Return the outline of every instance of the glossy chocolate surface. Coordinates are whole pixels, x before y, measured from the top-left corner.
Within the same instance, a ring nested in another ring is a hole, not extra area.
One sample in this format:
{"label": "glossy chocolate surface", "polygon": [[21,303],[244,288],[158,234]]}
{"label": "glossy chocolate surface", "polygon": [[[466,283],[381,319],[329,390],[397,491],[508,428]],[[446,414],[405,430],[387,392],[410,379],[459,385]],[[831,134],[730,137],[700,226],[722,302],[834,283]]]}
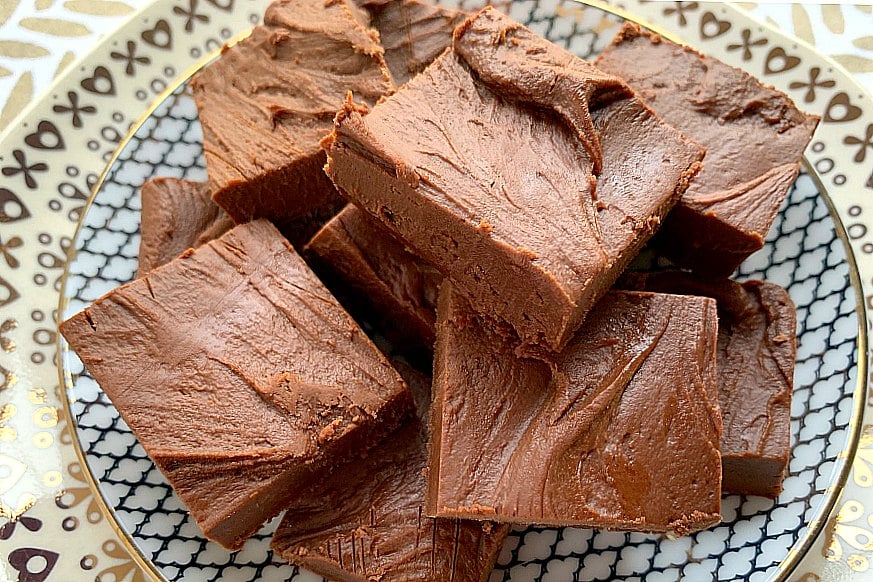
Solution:
{"label": "glossy chocolate surface", "polygon": [[741,284],[731,280],[705,281],[690,274],[677,272],[626,274],[619,283],[624,288],[644,289],[651,291],[706,296],[717,300],[719,318],[718,363],[720,408],[722,413],[724,429],[721,444],[723,467],[723,488],[727,492],[775,497],[781,492],[783,480],[790,456],[791,404],[796,353],[796,309],[786,290],[776,284],[760,281],[749,281]]}
{"label": "glossy chocolate surface", "polygon": [[402,379],[270,223],[261,220],[243,225],[95,301],[91,306],[61,324],[59,329],[105,391],[208,538],[235,550],[265,521],[282,510],[295,492],[326,466],[358,452],[396,428],[413,405],[409,391]]}
{"label": "glossy chocolate surface", "polygon": [[400,86],[422,71],[446,49],[451,46],[453,30],[468,17],[469,13],[421,0],[355,0],[371,15],[370,26],[379,31],[381,44],[385,51],[385,60],[392,75],[395,85]]}
{"label": "glossy chocolate surface", "polygon": [[[702,150],[665,124],[634,98],[614,100],[621,83],[488,8],[456,33],[455,52],[445,53],[422,73],[367,114],[349,103],[337,118],[334,134],[325,143],[329,155],[328,174],[344,193],[398,236],[409,248],[452,280],[478,310],[496,319],[510,323],[525,343],[558,350],[574,333],[587,312],[656,229],[696,171]],[[541,93],[538,79],[545,74],[556,86],[555,94]],[[599,99],[607,100],[593,115],[577,108]],[[593,175],[597,159],[604,159],[599,178]],[[493,37],[496,48],[484,41]]]}
{"label": "glossy chocolate surface", "polygon": [[635,531],[689,533],[720,522],[721,468],[719,449],[721,426],[716,383],[716,307],[712,299],[660,294],[612,292],[600,302],[564,351],[548,360],[515,357],[515,339],[483,323],[445,282],[440,295],[434,374],[434,403],[428,508],[430,514],[528,524],[569,525]]}
{"label": "glossy chocolate surface", "polygon": [[[427,468],[426,425],[416,418],[387,438],[364,456],[336,469],[330,476],[317,483],[308,493],[295,497],[274,536],[272,546],[275,552],[293,563],[336,581],[369,582],[374,579],[383,582],[485,582],[489,577],[510,526],[488,522],[429,518],[423,513],[427,483],[425,473]],[[421,418],[426,418],[430,397],[430,378],[402,364],[395,364],[411,388]]]}
{"label": "glossy chocolate surface", "polygon": [[261,217],[271,219],[282,231],[293,221],[307,216],[330,216],[344,204],[323,172],[325,157],[318,143],[331,131],[333,118],[349,91],[370,106],[393,88],[376,32],[366,26],[367,16],[349,0],[280,0],[268,6],[263,24],[255,27],[250,37],[223,51],[222,56],[195,76],[191,84],[200,116],[208,174],[214,200],[238,223]]}
{"label": "glossy chocolate surface", "polygon": [[801,157],[820,118],[800,112],[787,95],[764,85],[747,73],[649,32],[632,23],[626,23],[611,44],[595,62],[606,71],[622,77],[658,116],[707,148],[703,169],[693,181],[662,230],[659,241],[674,261],[708,275],[729,276],[748,255],[760,248],[781,204],[798,173]]}
{"label": "glossy chocolate surface", "polygon": [[442,275],[411,253],[378,222],[353,205],[349,205],[319,231],[306,246],[304,253],[318,275],[355,317],[360,317],[372,324],[401,351],[412,350],[431,353],[435,339],[435,313],[438,290]]}
{"label": "glossy chocolate surface", "polygon": [[138,276],[142,276],[151,270],[172,260],[189,248],[195,248],[220,236],[234,225],[229,216],[211,200],[210,191],[207,184],[188,180],[161,177],[149,180],[141,187],[141,238],[139,256]]}

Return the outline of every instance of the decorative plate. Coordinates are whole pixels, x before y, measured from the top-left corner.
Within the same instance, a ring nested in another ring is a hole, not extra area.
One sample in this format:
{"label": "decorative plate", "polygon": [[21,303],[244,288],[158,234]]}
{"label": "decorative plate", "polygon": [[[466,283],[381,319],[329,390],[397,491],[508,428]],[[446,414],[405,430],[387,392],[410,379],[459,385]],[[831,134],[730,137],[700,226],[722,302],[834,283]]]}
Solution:
{"label": "decorative plate", "polygon": [[[0,378],[0,520],[0,580],[312,580],[319,578],[273,559],[268,549],[270,523],[238,553],[229,553],[203,537],[108,400],[56,333],[56,321],[133,277],[137,266],[140,184],[153,175],[205,178],[200,130],[185,81],[225,43],[257,22],[267,0],[156,0],[76,64],[0,138]],[[693,536],[677,538],[576,529],[525,528],[513,532],[505,546],[491,580],[677,580],[866,579],[873,554],[873,399],[867,398],[867,308],[873,308],[873,239],[866,223],[873,210],[873,100],[835,63],[753,19],[737,7],[722,4],[622,2],[619,8],[554,0],[525,0],[511,3],[510,15],[583,57],[597,54],[624,18],[631,18],[750,72],[791,95],[803,109],[823,115],[822,123],[807,153],[806,171],[798,178],[763,249],[744,264],[739,276],[763,278],[787,286],[798,307],[799,350],[792,417],[793,449],[785,490],[776,502],[756,497],[725,496],[723,524]]]}

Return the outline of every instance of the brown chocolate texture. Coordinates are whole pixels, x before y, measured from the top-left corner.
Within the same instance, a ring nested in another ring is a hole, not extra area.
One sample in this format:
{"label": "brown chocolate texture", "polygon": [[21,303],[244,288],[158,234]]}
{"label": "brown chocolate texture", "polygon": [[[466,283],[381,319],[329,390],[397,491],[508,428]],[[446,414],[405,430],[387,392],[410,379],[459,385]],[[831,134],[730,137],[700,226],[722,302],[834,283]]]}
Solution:
{"label": "brown chocolate texture", "polygon": [[[328,173],[345,194],[399,237],[412,251],[446,275],[484,314],[510,323],[525,343],[559,349],[572,335],[584,316],[656,229],[696,171],[703,150],[660,121],[633,97],[607,103],[586,121],[589,112],[571,111],[570,82],[563,82],[563,71],[581,88],[578,97],[614,97],[615,82],[593,71],[592,67],[488,8],[455,39],[455,51],[466,42],[463,59],[450,51],[366,115],[350,104],[338,115],[334,132],[328,142]],[[539,75],[551,74],[556,88],[553,96],[538,94],[539,85],[528,83]],[[593,174],[592,151],[605,161],[599,181]],[[501,65],[470,67],[496,57]],[[499,47],[485,46],[486,28]],[[493,87],[478,79],[494,78]],[[520,57],[536,53],[532,61]],[[598,86],[610,89],[601,95]]]}
{"label": "brown chocolate texture", "polygon": [[[427,467],[426,426],[417,418],[391,435],[364,457],[338,468],[328,477],[316,483],[306,494],[295,497],[274,536],[272,546],[274,551],[291,562],[336,581],[365,582],[376,580],[383,582],[483,582],[488,579],[509,529],[509,525],[486,522],[428,518],[423,511],[427,483],[425,472]],[[394,363],[409,384],[418,406],[419,417],[426,418],[430,397],[430,379],[407,366]]]}
{"label": "brown chocolate texture", "polygon": [[789,97],[773,88],[765,86],[745,72],[662,38],[628,22],[595,63],[605,71],[621,76],[659,117],[707,148],[704,166],[664,225],[658,239],[674,262],[710,276],[729,276],[748,255],[763,247],[764,239],[799,169],[799,162],[820,118],[799,111]]}
{"label": "brown chocolate texture", "polygon": [[741,284],[730,280],[705,281],[684,272],[627,273],[620,282],[623,288],[645,289],[651,291],[700,295],[715,298],[718,304],[719,324],[718,354],[719,398],[724,428],[721,444],[723,467],[723,489],[727,492],[778,497],[790,456],[790,437],[791,403],[796,353],[796,309],[786,290],[776,284],[760,281],[749,281]]}
{"label": "brown chocolate texture", "polygon": [[327,465],[352,456],[396,428],[413,405],[405,383],[270,223],[261,220],[243,225],[95,301],[91,306],[61,324],[60,330],[113,403],[208,538],[236,550],[265,521],[283,509],[294,493]]}
{"label": "brown chocolate texture", "polygon": [[186,180],[162,177],[149,180],[141,187],[141,238],[139,256],[138,276],[142,276],[157,267],[167,263],[189,248],[195,248],[222,235],[234,225],[226,213],[211,200],[208,184]]}
{"label": "brown chocolate texture", "polygon": [[395,85],[400,86],[422,71],[446,49],[451,46],[453,29],[467,19],[468,13],[420,0],[357,0],[358,4],[371,15],[370,26],[379,31],[381,44],[385,51],[385,60],[390,71]]}
{"label": "brown chocolate texture", "polygon": [[438,290],[442,275],[409,252],[379,223],[355,206],[349,205],[316,234],[306,247],[304,253],[316,272],[353,315],[368,320],[399,349],[432,352],[435,337],[435,313]]}
{"label": "brown chocolate texture", "polygon": [[649,532],[672,531],[682,535],[720,522],[721,468],[719,449],[721,426],[716,384],[716,308],[713,299],[641,293],[611,292],[595,307],[571,343],[551,360],[514,358],[515,340],[484,325],[446,282],[441,289],[434,373],[434,395],[428,509],[430,514],[529,524],[568,525]]}
{"label": "brown chocolate texture", "polygon": [[214,190],[213,198],[238,224],[259,217],[271,219],[282,231],[299,218],[331,215],[344,204],[322,170],[326,159],[318,143],[331,131],[332,121],[348,92],[369,105],[393,88],[376,32],[362,24],[368,17],[348,0],[279,0],[268,7],[263,25],[255,27],[250,37],[225,50],[220,58],[195,76],[192,86],[203,129],[203,140],[210,185]]}

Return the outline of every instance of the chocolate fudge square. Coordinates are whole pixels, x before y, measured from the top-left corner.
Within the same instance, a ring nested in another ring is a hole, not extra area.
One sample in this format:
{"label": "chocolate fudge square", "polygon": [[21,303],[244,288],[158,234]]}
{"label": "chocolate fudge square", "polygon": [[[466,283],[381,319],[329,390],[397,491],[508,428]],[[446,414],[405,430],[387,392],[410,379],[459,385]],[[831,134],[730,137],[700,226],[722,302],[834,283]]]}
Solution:
{"label": "chocolate fudge square", "polygon": [[762,281],[735,282],[731,280],[707,281],[688,273],[677,272],[627,273],[620,282],[624,288],[712,297],[717,300],[719,321],[718,352],[719,398],[724,430],[721,441],[721,451],[723,467],[723,488],[726,492],[775,498],[780,494],[791,451],[790,435],[791,407],[796,351],[796,309],[787,291],[778,285]]}
{"label": "chocolate fudge square", "polygon": [[322,170],[326,159],[318,143],[331,131],[333,118],[349,91],[359,100],[371,104],[393,88],[376,32],[362,24],[368,17],[349,0],[282,0],[269,5],[262,25],[256,26],[248,38],[226,49],[218,60],[193,77],[192,86],[203,130],[203,141],[210,185],[214,190],[213,198],[238,224],[256,218],[268,218],[285,232],[293,221],[315,215],[329,217],[344,204]]}
{"label": "chocolate fudge square", "polygon": [[368,320],[400,350],[427,353],[432,352],[435,339],[435,311],[441,274],[412,254],[378,222],[355,206],[348,205],[316,234],[304,249],[304,254],[316,272],[353,315]]}
{"label": "chocolate fudge square", "polygon": [[801,157],[819,121],[818,117],[801,112],[787,95],[764,85],[747,73],[649,32],[632,23],[626,23],[595,63],[603,70],[621,76],[658,116],[707,148],[704,166],[666,222],[658,238],[661,246],[676,263],[706,275],[726,277],[734,271],[743,260],[762,246],[779,208],[798,173]]}
{"label": "chocolate fudge square", "polygon": [[[369,451],[365,458],[355,460],[337,469],[307,492],[294,498],[274,536],[271,546],[275,553],[304,568],[338,582],[413,582],[485,582],[491,574],[495,561],[509,530],[509,525],[486,522],[430,518],[424,515],[424,504],[427,481],[424,474],[427,467],[426,424],[417,417]],[[394,364],[408,382],[417,403],[429,403],[430,379],[407,366]],[[427,409],[421,406],[418,410],[421,420],[427,417]]]}
{"label": "chocolate fudge square", "polygon": [[438,57],[445,49],[451,46],[453,30],[471,14],[463,11],[420,0],[358,0],[358,4],[368,12],[371,18],[369,25],[379,31],[381,43],[385,51],[385,60],[390,71],[395,85],[400,86],[419,73]]}
{"label": "chocolate fudge square", "polygon": [[189,248],[195,248],[222,235],[234,226],[229,216],[212,201],[209,188],[206,183],[168,177],[160,177],[148,181],[141,187],[141,236],[139,258],[138,276],[143,276],[153,269],[169,262]]}
{"label": "chocolate fudge square", "polygon": [[229,549],[236,549],[267,520],[286,507],[288,501],[324,467],[356,454],[396,428],[412,406],[410,392],[401,378],[271,224],[260,219],[241,226],[95,301],[91,306],[61,324],[60,331],[101,386],[206,535]]}
{"label": "chocolate fudge square", "polygon": [[721,464],[719,449],[721,418],[718,406],[716,367],[717,320],[715,302],[708,298],[646,293],[612,292],[599,302],[570,344],[552,359],[516,358],[514,339],[485,325],[447,282],[441,288],[434,372],[434,406],[429,476],[428,511],[431,515],[491,520],[510,523],[589,527],[646,532],[673,532],[681,536],[720,522]]}
{"label": "chocolate fudge square", "polygon": [[[410,249],[449,278],[479,312],[511,324],[526,345],[539,345],[555,350],[567,342],[591,307],[656,229],[696,171],[703,150],[660,121],[639,100],[627,96],[625,85],[487,7],[455,32],[454,52],[445,52],[431,66],[367,113],[348,103],[337,118],[334,132],[324,144],[328,151],[328,174],[343,193],[396,234]],[[600,102],[602,107],[590,117],[587,102]]]}

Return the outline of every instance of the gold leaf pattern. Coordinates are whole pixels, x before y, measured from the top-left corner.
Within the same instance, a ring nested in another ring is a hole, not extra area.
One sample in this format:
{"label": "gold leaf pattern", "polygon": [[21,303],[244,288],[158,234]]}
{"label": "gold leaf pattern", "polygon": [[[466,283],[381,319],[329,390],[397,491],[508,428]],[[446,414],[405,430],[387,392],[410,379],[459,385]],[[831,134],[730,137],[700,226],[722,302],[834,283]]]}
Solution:
{"label": "gold leaf pattern", "polygon": [[60,37],[75,37],[90,35],[90,30],[85,26],[78,23],[60,19],[46,18],[25,18],[19,23],[22,27],[33,31]]}
{"label": "gold leaf pattern", "polygon": [[64,3],[64,7],[71,11],[85,14],[103,16],[115,16],[128,14],[134,10],[134,8],[123,2],[112,0],[68,0]]}
{"label": "gold leaf pattern", "polygon": [[845,23],[841,5],[830,4],[822,5],[822,12],[824,23],[831,32],[835,34],[843,34],[845,29]]}
{"label": "gold leaf pattern", "polygon": [[122,563],[113,567],[107,568],[99,573],[98,579],[104,579],[111,578],[115,580],[127,580],[129,575],[131,576],[131,582],[145,582],[145,578],[142,572],[131,558],[128,552],[119,544],[112,540],[107,540],[102,546],[103,552],[108,556],[122,561]]}
{"label": "gold leaf pattern", "polygon": [[4,67],[0,66],[0,78],[8,76],[12,74],[12,72]]}
{"label": "gold leaf pattern", "polygon": [[862,36],[852,41],[854,45],[861,49],[873,51],[873,36]]}
{"label": "gold leaf pattern", "polygon": [[869,5],[857,5],[856,8],[861,11],[865,13],[869,14],[873,13],[873,6]]}
{"label": "gold leaf pattern", "polygon": [[797,36],[811,44],[815,44],[815,40],[809,16],[806,11],[805,7],[799,4],[792,4],[792,17],[794,25],[794,31]]}
{"label": "gold leaf pattern", "polygon": [[35,5],[36,9],[41,11],[49,8],[53,5],[55,0],[36,0]]}
{"label": "gold leaf pattern", "polygon": [[18,5],[21,0],[3,0],[0,4],[0,26],[2,26],[14,12]]}
{"label": "gold leaf pattern", "polygon": [[63,56],[58,64],[58,65],[54,74],[55,78],[59,76],[74,59],[76,55],[71,51],[67,51]]}
{"label": "gold leaf pattern", "polygon": [[33,95],[33,80],[30,72],[25,72],[16,83],[11,92],[9,97],[0,114],[0,130],[6,127],[11,120],[23,109],[26,104],[30,102]]}
{"label": "gold leaf pattern", "polygon": [[852,467],[854,482],[861,487],[873,487],[873,470],[870,469],[873,467],[873,435],[868,434],[864,434],[861,438],[855,460]]}
{"label": "gold leaf pattern", "polygon": [[0,56],[12,58],[37,58],[51,54],[48,50],[38,45],[21,41],[5,40],[0,40]]}
{"label": "gold leaf pattern", "polygon": [[[825,547],[825,556],[828,560],[837,561],[842,559],[844,552],[844,544],[861,551],[866,552],[873,550],[873,534],[862,525],[850,525],[849,522],[855,522],[864,516],[865,507],[859,501],[849,500],[844,503],[829,526],[828,536],[829,540]],[[858,568],[865,569],[865,562],[863,557],[854,554],[846,558],[850,562],[854,562]]]}
{"label": "gold leaf pattern", "polygon": [[845,67],[851,72],[862,73],[866,73],[873,72],[873,59],[847,54],[843,54],[839,55],[832,55],[833,59]]}

